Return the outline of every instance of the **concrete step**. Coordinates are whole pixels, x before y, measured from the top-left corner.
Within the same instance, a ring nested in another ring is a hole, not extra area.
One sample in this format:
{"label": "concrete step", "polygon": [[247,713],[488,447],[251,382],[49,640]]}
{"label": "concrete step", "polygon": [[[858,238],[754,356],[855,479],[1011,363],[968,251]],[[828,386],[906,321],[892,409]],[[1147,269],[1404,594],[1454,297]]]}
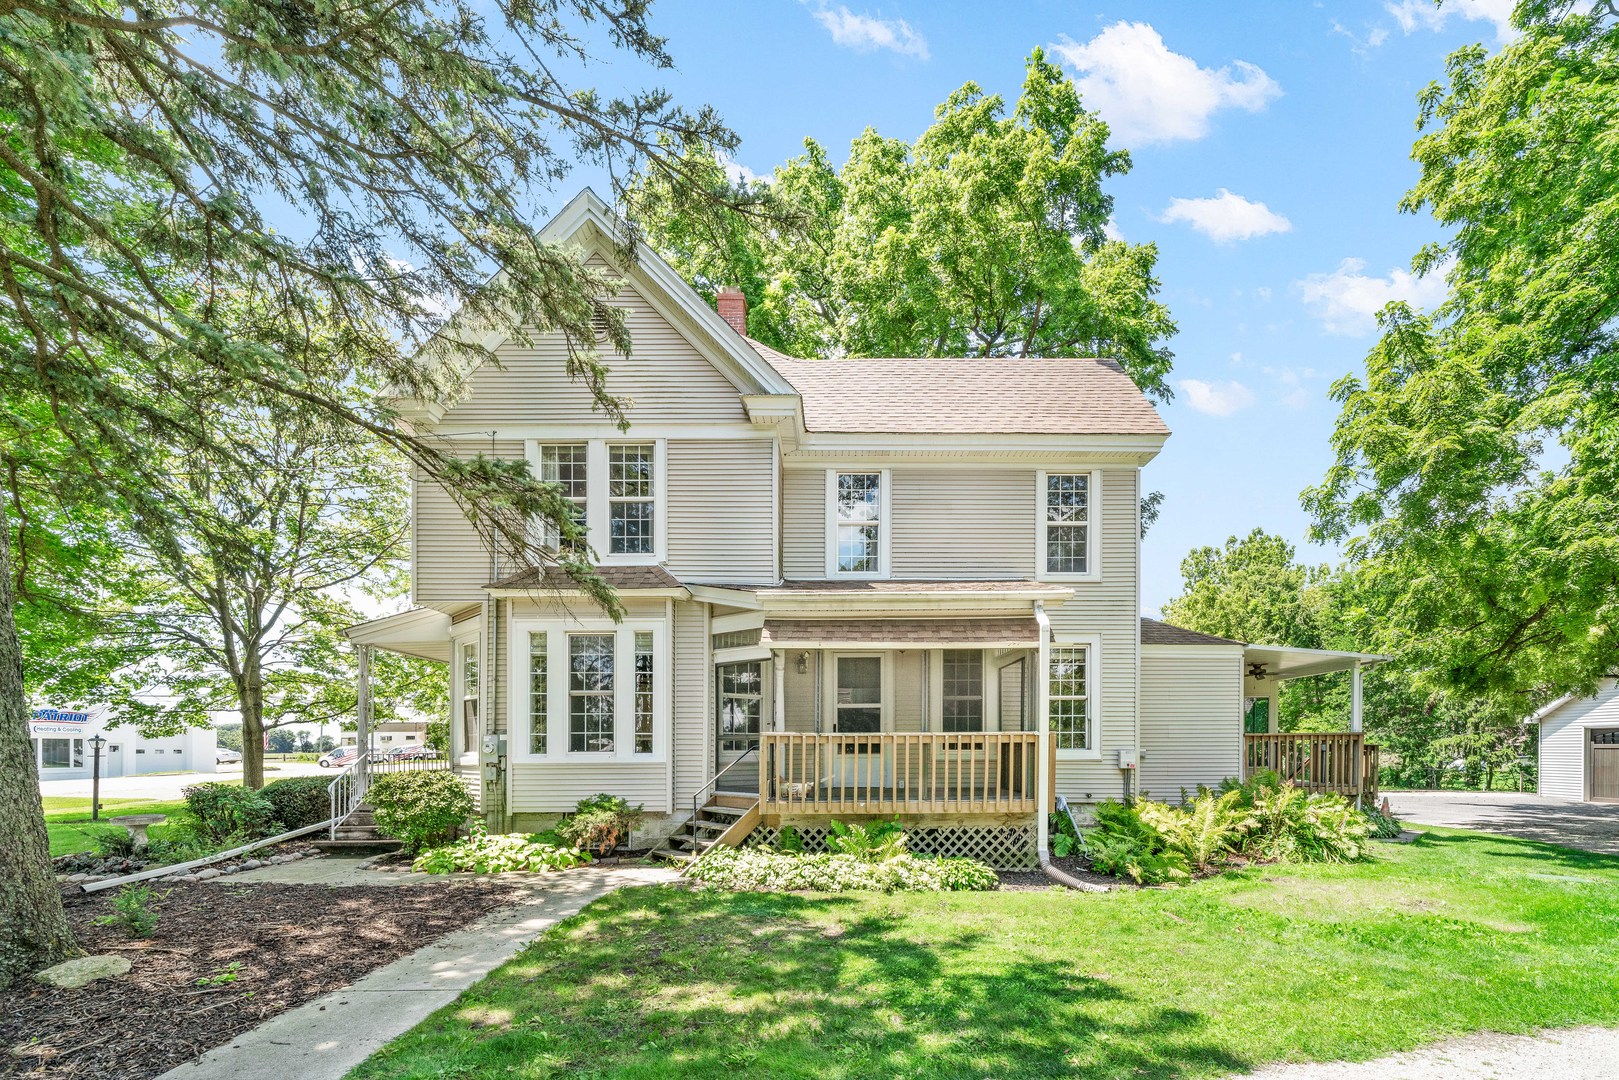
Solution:
{"label": "concrete step", "polygon": [[378,837],[370,839],[328,839],[315,841],[313,846],[323,852],[330,854],[378,854],[398,851],[404,847],[401,841]]}

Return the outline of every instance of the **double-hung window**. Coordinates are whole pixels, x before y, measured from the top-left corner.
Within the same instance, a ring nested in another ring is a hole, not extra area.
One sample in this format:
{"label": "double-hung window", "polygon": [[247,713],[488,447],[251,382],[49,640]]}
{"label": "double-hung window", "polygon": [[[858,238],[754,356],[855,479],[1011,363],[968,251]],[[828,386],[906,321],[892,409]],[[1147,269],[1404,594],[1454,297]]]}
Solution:
{"label": "double-hung window", "polygon": [[[583,527],[587,522],[588,500],[588,445],[583,443],[565,444],[547,444],[539,446],[539,478],[543,481],[557,486],[562,496],[573,504],[574,521]],[[554,528],[547,528],[547,540],[554,545],[560,540]]]}
{"label": "double-hung window", "polygon": [[1097,745],[1092,734],[1089,685],[1090,651],[1089,646],[1052,646],[1049,656],[1048,708],[1050,730],[1056,736],[1057,750],[1090,751]]}
{"label": "double-hung window", "polygon": [[609,553],[617,555],[644,555],[655,551],[655,446],[651,444],[612,444],[608,451]]}
{"label": "double-hung window", "polygon": [[1045,577],[1086,577],[1095,575],[1090,511],[1094,494],[1092,473],[1042,473],[1041,478],[1041,505],[1040,562]]}
{"label": "double-hung window", "polygon": [[887,573],[888,530],[888,474],[883,471],[834,471],[829,474],[829,573],[835,576],[881,577]]}
{"label": "double-hung window", "polygon": [[615,744],[615,655],[613,634],[570,634],[569,639],[569,751],[575,753],[612,752]]}
{"label": "double-hung window", "polygon": [[984,730],[983,654],[981,650],[945,650],[942,659],[942,729],[946,732],[978,732]]}
{"label": "double-hung window", "polygon": [[462,641],[459,646],[459,684],[461,737],[461,754],[472,754],[478,751],[480,699],[481,695],[478,643],[474,638]]}

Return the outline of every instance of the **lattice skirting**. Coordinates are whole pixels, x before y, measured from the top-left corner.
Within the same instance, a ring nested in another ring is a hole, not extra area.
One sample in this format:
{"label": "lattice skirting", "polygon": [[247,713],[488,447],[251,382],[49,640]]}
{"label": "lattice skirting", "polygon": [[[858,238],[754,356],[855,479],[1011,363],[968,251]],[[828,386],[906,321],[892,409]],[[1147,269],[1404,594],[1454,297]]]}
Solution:
{"label": "lattice skirting", "polygon": [[[913,827],[905,829],[909,848],[914,854],[973,858],[999,870],[1027,869],[1038,865],[1036,825],[1031,824],[1014,826],[979,826]],[[830,828],[818,826],[795,826],[807,852],[827,851],[826,841],[831,834]],[[743,847],[777,846],[781,832],[777,827],[760,825],[743,843]]]}

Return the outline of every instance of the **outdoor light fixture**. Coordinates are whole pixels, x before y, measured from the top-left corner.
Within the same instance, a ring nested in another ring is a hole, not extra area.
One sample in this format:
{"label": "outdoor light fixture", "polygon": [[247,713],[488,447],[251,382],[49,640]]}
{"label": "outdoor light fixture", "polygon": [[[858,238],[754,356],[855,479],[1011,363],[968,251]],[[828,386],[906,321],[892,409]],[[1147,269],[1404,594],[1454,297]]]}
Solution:
{"label": "outdoor light fixture", "polygon": [[797,672],[800,674],[807,674],[808,670],[809,653],[806,651],[799,654],[797,658]]}
{"label": "outdoor light fixture", "polygon": [[106,738],[98,733],[88,740],[92,749],[92,821],[99,821],[99,786],[101,753],[107,742]]}

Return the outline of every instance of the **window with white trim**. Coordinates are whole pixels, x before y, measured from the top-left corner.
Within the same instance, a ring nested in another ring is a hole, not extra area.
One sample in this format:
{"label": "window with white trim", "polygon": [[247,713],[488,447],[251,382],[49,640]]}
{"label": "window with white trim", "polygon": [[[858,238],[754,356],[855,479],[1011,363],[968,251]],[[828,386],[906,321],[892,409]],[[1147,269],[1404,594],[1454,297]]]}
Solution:
{"label": "window with white trim", "polygon": [[608,447],[609,554],[651,555],[655,550],[656,519],[655,496],[655,445],[648,444],[613,444]]}
{"label": "window with white trim", "polygon": [[569,634],[569,752],[611,753],[615,744],[615,663],[614,634]]}
{"label": "window with white trim", "polygon": [[477,639],[465,640],[460,646],[459,658],[460,676],[460,691],[461,753],[466,754],[476,753],[478,749],[479,721],[481,690]]}
{"label": "window with white trim", "polygon": [[984,730],[983,654],[981,650],[944,650],[942,660],[942,730],[946,732],[979,732]]}
{"label": "window with white trim", "polygon": [[883,474],[879,472],[838,472],[836,476],[833,496],[835,519],[836,568],[838,573],[874,575],[881,573],[882,532],[887,526],[883,510]]}
{"label": "window with white trim", "polygon": [[654,750],[655,698],[655,658],[653,633],[646,631],[636,631],[634,635],[634,654],[633,753],[638,754],[652,754]]}
{"label": "window with white trim", "polygon": [[1057,750],[1090,750],[1096,745],[1091,730],[1091,716],[1089,708],[1089,648],[1085,646],[1054,646],[1050,649],[1048,665],[1048,710],[1050,731],[1056,736]]}
{"label": "window with white trim", "polygon": [[1047,575],[1077,576],[1092,574],[1089,520],[1091,478],[1089,473],[1065,474],[1048,473],[1044,475],[1042,539],[1044,569]]}
{"label": "window with white trim", "polygon": [[[543,444],[539,446],[539,478],[546,483],[557,485],[562,495],[574,505],[574,520],[582,526],[586,524],[588,505],[588,445],[583,443]],[[546,533],[548,542],[554,545],[560,540],[554,527],[547,526]]]}
{"label": "window with white trim", "polygon": [[529,632],[529,662],[530,752],[534,754],[544,754],[548,752],[549,675],[548,636],[546,632]]}

